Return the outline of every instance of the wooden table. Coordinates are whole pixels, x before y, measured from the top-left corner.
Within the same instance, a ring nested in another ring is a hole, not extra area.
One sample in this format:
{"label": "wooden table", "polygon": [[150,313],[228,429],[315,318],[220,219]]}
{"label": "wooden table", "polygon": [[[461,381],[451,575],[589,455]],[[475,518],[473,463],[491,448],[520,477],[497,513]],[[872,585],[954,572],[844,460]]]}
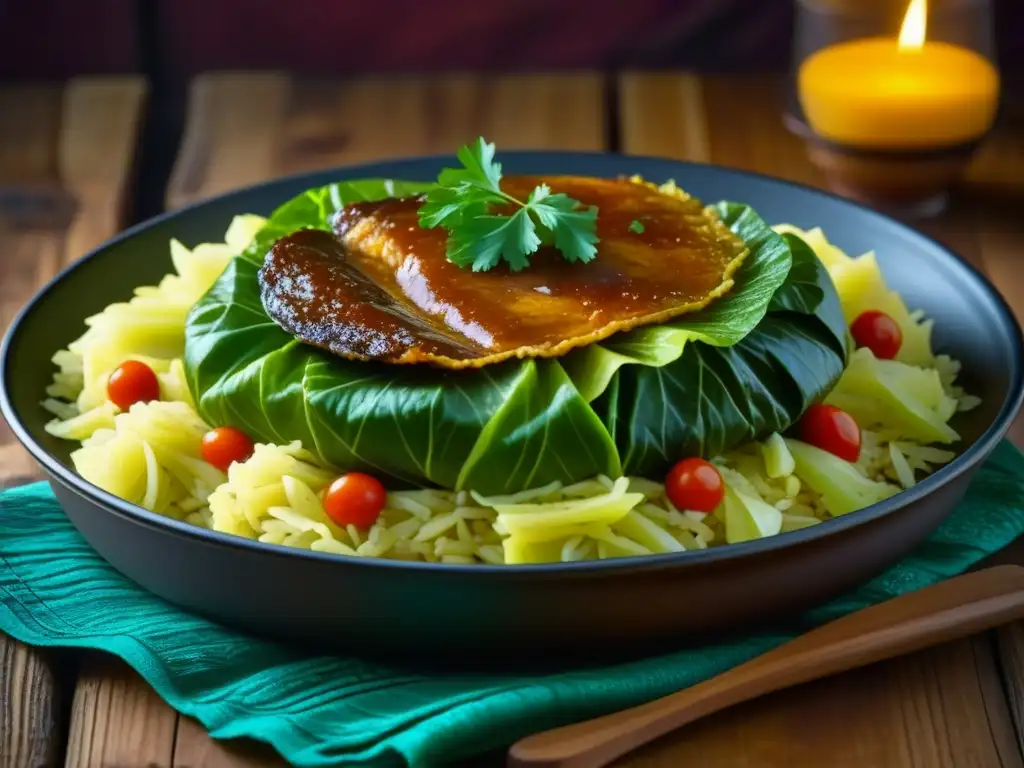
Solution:
{"label": "wooden table", "polygon": [[[181,144],[165,189],[168,209],[286,173],[397,156],[451,151],[461,142],[482,133],[501,148],[605,149],[719,163],[816,185],[822,181],[780,119],[784,91],[778,78],[627,73],[612,77],[584,74],[337,81],[294,80],[283,74],[218,74],[197,80],[190,90]],[[905,768],[1024,766],[1024,627],[1012,627],[778,694],[707,719],[621,762],[630,766]],[[63,87],[0,88],[0,326],[54,272],[127,224],[124,213],[132,203],[133,161],[142,142],[146,87],[135,79],[75,81]],[[171,711],[123,662],[99,656],[39,652],[0,635],[0,766],[248,766],[281,764],[268,748],[253,743],[217,744],[196,723]],[[1024,245],[1024,130],[999,132],[981,153],[966,189],[945,217],[924,226],[992,276],[1020,316],[1024,311],[1024,280],[1019,278]],[[36,470],[0,422],[0,484],[12,485],[36,478]],[[1001,558],[1024,563],[1015,546]]]}

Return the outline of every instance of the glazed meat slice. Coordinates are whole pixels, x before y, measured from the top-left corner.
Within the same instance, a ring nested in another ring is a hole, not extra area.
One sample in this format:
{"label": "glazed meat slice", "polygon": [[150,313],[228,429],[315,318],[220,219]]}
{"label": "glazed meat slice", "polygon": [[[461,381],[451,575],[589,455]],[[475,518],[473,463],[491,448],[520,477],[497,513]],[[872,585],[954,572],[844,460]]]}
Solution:
{"label": "glazed meat slice", "polygon": [[488,272],[472,272],[446,260],[444,229],[423,230],[418,223],[418,197],[349,204],[339,211],[332,222],[334,233],[304,230],[284,238],[273,246],[260,273],[263,304],[272,319],[299,339],[347,358],[395,363],[429,363],[450,368],[477,367],[514,357],[554,357],[624,330],[659,322],[702,308],[732,287],[731,276],[747,254],[744,245],[693,197],[662,194],[651,185],[631,181],[573,177],[510,177],[503,180],[503,189],[522,198],[541,182],[588,205],[597,205],[598,256],[589,263],[569,263],[551,249],[542,248],[531,257],[531,267],[515,274],[502,265]]}
{"label": "glazed meat slice", "polygon": [[327,231],[309,229],[296,232],[278,241],[271,250],[260,273],[261,298],[268,315],[279,325],[306,343],[327,349],[338,355],[352,359],[400,361],[413,352],[432,358],[470,359],[480,353],[476,347],[451,338],[402,301],[398,301],[356,268],[347,257],[348,253],[336,237]]}

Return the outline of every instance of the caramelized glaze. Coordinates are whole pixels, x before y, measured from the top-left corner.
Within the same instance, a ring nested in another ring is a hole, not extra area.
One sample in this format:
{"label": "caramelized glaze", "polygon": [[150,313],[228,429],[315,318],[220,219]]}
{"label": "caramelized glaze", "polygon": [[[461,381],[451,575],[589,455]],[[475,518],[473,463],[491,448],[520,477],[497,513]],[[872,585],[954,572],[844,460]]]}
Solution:
{"label": "caramelized glaze", "polygon": [[[662,194],[653,186],[629,181],[571,177],[507,177],[502,188],[522,200],[540,182],[589,206],[597,205],[598,256],[591,263],[569,263],[550,247],[532,254],[530,267],[515,274],[503,264],[485,273],[453,265],[445,256],[446,231],[420,229],[417,214],[422,199],[409,198],[347,204],[331,222],[336,236],[307,229],[284,238],[271,249],[260,276],[264,306],[273,320],[303,341],[351,358],[400,363],[429,362],[452,368],[476,367],[512,357],[555,356],[623,330],[665,320],[703,307],[731,286],[730,277],[746,254],[743,244],[693,198]],[[633,221],[642,223],[642,233],[633,232]]]}

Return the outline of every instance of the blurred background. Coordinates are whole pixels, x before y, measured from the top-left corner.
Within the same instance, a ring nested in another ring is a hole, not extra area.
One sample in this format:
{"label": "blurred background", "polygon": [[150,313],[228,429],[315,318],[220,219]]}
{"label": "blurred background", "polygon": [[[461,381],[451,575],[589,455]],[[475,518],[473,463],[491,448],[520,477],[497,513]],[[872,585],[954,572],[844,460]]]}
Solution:
{"label": "blurred background", "polygon": [[[782,69],[789,63],[794,0],[341,0],[0,0],[0,28],[9,32],[0,51],[0,78],[59,79],[82,74],[144,73],[170,88],[203,71],[230,69],[284,69],[296,72],[335,75],[456,70],[549,70],[561,68],[683,67],[700,71],[722,71]],[[1000,65],[1011,74],[1024,68],[1024,1],[994,0]]]}
{"label": "blurred background", "polygon": [[[750,76],[784,73],[793,66],[796,0],[331,0],[0,0],[0,28],[8,33],[0,50],[0,85],[58,84],[80,76],[134,75],[146,83],[140,147],[133,170],[132,218],[146,218],[164,209],[167,184],[188,123],[190,90],[201,73],[278,71],[298,75],[309,84],[323,78],[335,84],[369,75],[467,73],[532,73],[583,72],[606,77],[608,106],[616,102],[616,73],[627,71],[674,71],[739,77],[726,87],[726,103],[751,105],[761,96],[743,91],[761,87]],[[932,9],[976,6],[991,14],[994,47],[1004,86],[1003,109],[1007,116],[1024,114],[1024,0],[930,0]],[[799,0],[803,5],[848,13],[888,13],[894,35],[910,0]],[[24,95],[12,94],[13,105],[25,105]],[[619,149],[616,137],[609,136],[610,148]]]}

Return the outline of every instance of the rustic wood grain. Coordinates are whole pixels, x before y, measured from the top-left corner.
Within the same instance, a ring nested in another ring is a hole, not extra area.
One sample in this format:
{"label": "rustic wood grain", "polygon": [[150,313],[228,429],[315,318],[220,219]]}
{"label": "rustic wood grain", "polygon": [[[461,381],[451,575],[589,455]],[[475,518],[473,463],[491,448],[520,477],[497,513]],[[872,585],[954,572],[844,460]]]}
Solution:
{"label": "rustic wood grain", "polygon": [[217,741],[210,738],[199,722],[187,717],[179,717],[176,744],[174,755],[174,768],[277,768],[287,764],[270,746],[251,740],[242,739],[229,741]]}
{"label": "rustic wood grain", "polygon": [[49,653],[23,645],[0,633],[0,766],[39,766],[54,765],[59,762],[62,743],[61,690],[56,671],[58,667]]}
{"label": "rustic wood grain", "polygon": [[[697,75],[673,73],[655,74],[626,74],[620,77],[618,115],[623,137],[623,150],[628,153],[672,158],[696,162],[710,162],[711,150],[703,82]],[[653,105],[658,105],[657,117],[652,120]]]}
{"label": "rustic wood grain", "polygon": [[185,136],[166,196],[171,209],[194,200],[282,175],[400,156],[454,152],[458,145],[481,134],[503,148],[550,148],[601,149],[605,145],[604,84],[599,75],[540,75],[495,77],[475,76],[375,78],[346,81],[316,81],[273,74],[217,74],[200,77],[192,86]]}
{"label": "rustic wood grain", "polygon": [[[1001,124],[981,148],[967,178],[954,198],[952,210],[935,228],[934,235],[948,243],[986,273],[1004,297],[1019,321],[1024,322],[1024,274],[1021,270],[1021,258],[1024,253],[1024,219],[1019,212],[1024,209],[1024,132],[1019,125]],[[1008,437],[1019,446],[1024,446],[1024,414],[1011,427]]]}
{"label": "rustic wood grain", "polygon": [[731,768],[865,768],[1011,768],[1022,764],[987,638],[981,636],[776,694],[716,715],[670,736],[618,764],[624,768],[667,768],[686,765]]}
{"label": "rustic wood grain", "polygon": [[173,762],[177,716],[135,672],[116,658],[91,653],[83,662],[73,699],[65,766],[69,768],[92,768],[98,766],[169,768]]}
{"label": "rustic wood grain", "polygon": [[[143,82],[135,77],[74,80],[66,86],[31,86],[0,88],[0,332],[4,331],[24,302],[60,269],[117,232],[123,224],[123,211],[145,90]],[[0,419],[0,488],[36,478],[39,474],[26,453],[15,444],[5,424]]]}
{"label": "rustic wood grain", "polygon": [[[56,270],[60,242],[66,223],[67,197],[60,188],[56,170],[56,148],[61,118],[61,90],[55,86],[0,88],[0,255],[0,332],[6,329],[13,316],[32,292]],[[14,440],[4,421],[0,416],[0,489],[37,478],[35,464]],[[49,231],[36,231],[49,225]]]}
{"label": "rustic wood grain", "polygon": [[1021,273],[1021,257],[1024,252],[1024,218],[1020,215],[1024,207],[1024,133],[1019,125],[1003,125],[993,134],[979,152],[966,181],[959,193],[957,201],[963,212],[956,224],[973,235],[979,249],[982,266],[1014,310],[1019,320],[1024,320],[1024,280]]}
{"label": "rustic wood grain", "polygon": [[999,660],[1012,720],[1014,724],[1018,747],[1024,754],[1024,623],[1019,622],[1001,628],[995,633]]}
{"label": "rustic wood grain", "polygon": [[823,177],[808,161],[802,142],[784,127],[783,110],[787,96],[784,80],[774,76],[706,77],[672,73],[626,73],[619,78],[620,105],[619,116],[622,148],[625,152],[712,163],[742,170],[769,174],[800,183],[820,185]]}
{"label": "rustic wood grain", "polygon": [[[0,87],[0,334],[25,301],[60,268],[115,233],[122,225],[122,212],[145,91],[141,78],[76,79],[65,86],[43,85]],[[58,764],[63,741],[61,681],[50,654],[26,647],[0,634],[0,766],[41,766]],[[30,481],[40,476],[34,464],[13,439],[6,424],[0,418],[0,489]]]}

